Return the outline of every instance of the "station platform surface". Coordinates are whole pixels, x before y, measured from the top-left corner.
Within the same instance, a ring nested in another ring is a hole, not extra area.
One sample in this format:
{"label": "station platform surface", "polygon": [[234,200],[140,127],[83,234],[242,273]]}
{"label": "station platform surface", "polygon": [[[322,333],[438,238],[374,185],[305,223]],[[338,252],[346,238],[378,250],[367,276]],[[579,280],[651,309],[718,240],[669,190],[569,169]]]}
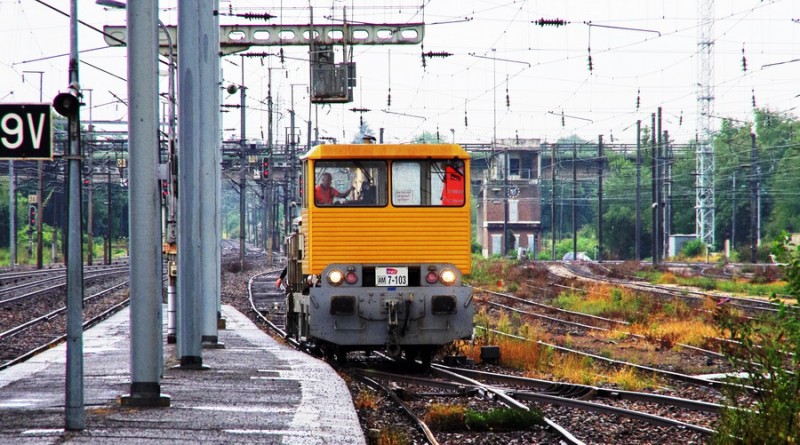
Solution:
{"label": "station platform surface", "polygon": [[78,431],[65,431],[65,402],[66,348],[64,344],[0,372],[0,444],[160,444],[165,443],[224,444],[364,444],[365,440],[347,386],[328,364],[281,344],[260,330],[245,316],[230,306],[222,306],[227,329],[219,330],[219,341],[225,348],[203,349],[203,363],[209,370],[184,370],[173,367],[178,363],[174,345],[164,344],[165,366],[161,386],[162,395],[170,396],[170,408],[139,408],[121,407],[117,398],[130,392],[129,310],[123,310],[84,333],[84,371],[85,429]]}

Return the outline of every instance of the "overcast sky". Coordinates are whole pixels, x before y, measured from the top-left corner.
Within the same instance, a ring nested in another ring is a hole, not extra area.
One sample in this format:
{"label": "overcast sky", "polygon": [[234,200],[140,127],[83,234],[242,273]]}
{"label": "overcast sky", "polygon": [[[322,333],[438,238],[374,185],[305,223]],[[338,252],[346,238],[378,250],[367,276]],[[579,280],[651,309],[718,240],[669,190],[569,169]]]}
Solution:
{"label": "overcast sky", "polygon": [[[520,0],[273,1],[221,1],[221,13],[267,12],[278,17],[267,23],[306,24],[311,20],[308,4],[313,5],[314,23],[341,23],[345,6],[349,21],[377,23],[426,22],[424,48],[419,45],[354,46],[358,82],[353,103],[312,107],[311,121],[318,115],[320,134],[349,142],[357,132],[360,114],[348,110],[355,107],[370,109],[362,115],[373,131],[384,128],[387,142],[406,142],[426,130],[449,142],[489,142],[494,138],[539,138],[549,142],[574,134],[593,141],[602,133],[606,142],[635,143],[635,120],[650,124],[650,114],[663,107],[664,127],[679,144],[694,139],[697,126],[698,38],[697,1],[684,0]],[[713,2],[714,115],[752,121],[753,104],[796,115],[800,92],[800,60],[800,32],[800,2],[793,0],[729,0]],[[0,0],[0,102],[39,102],[39,74],[23,71],[43,71],[43,101],[48,102],[68,84],[69,19],[43,4],[69,12],[68,0]],[[285,63],[274,57],[244,60],[244,84],[248,87],[247,138],[266,138],[267,68],[272,66],[278,141],[284,138],[293,83],[294,104],[305,141],[305,120],[309,120],[307,47],[284,47]],[[79,34],[81,87],[91,90],[91,107],[83,110],[82,119],[126,121],[125,48],[109,48],[99,33],[81,24]],[[79,19],[95,27],[125,24],[125,12],[97,6],[93,0],[79,0]],[[225,84],[242,82],[242,57],[229,55],[221,64]],[[239,111],[224,114],[224,138],[239,138]],[[178,23],[175,1],[160,1],[160,19],[169,26]],[[450,57],[428,59],[424,69],[420,54],[424,51],[453,53]],[[567,20],[565,27],[537,26],[539,18]],[[222,15],[222,23],[260,24]],[[224,104],[239,104],[239,95],[223,95]],[[250,49],[278,53],[276,46]],[[591,53],[593,69],[589,72],[588,57]],[[391,87],[391,106],[386,102]]]}

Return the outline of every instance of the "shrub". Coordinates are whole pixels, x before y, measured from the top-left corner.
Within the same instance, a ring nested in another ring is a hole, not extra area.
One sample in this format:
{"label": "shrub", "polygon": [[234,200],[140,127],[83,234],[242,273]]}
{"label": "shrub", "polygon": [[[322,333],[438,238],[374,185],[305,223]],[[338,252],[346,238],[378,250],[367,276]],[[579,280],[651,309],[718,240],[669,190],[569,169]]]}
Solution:
{"label": "shrub", "polygon": [[681,249],[681,255],[688,258],[695,257],[705,254],[705,246],[702,240],[697,239],[686,242]]}
{"label": "shrub", "polygon": [[465,422],[465,407],[458,405],[448,405],[433,403],[423,419],[432,429],[443,431],[456,431],[463,430]]}
{"label": "shrub", "polygon": [[[724,352],[731,362],[746,373],[744,383],[757,389],[752,397],[754,405],[744,405],[742,399],[744,388],[732,388],[727,395],[729,408],[723,411],[714,442],[722,444],[734,442],[749,443],[796,444],[800,435],[800,398],[797,393],[800,386],[800,373],[796,372],[800,365],[800,306],[787,304],[777,299],[772,299],[779,307],[777,315],[762,316],[757,320],[745,319],[723,308],[718,317],[720,326],[730,332],[730,339],[741,343],[735,350],[731,349]],[[800,302],[800,249],[795,248],[784,271],[788,284],[788,292]],[[784,243],[784,248],[788,252],[788,248]]]}
{"label": "shrub", "polygon": [[529,411],[509,409],[510,408],[499,408],[484,412],[480,412],[469,410],[466,411],[464,418],[466,426],[472,430],[477,431],[488,431],[521,430],[528,429],[535,425],[542,425],[544,417],[541,411],[533,408]]}

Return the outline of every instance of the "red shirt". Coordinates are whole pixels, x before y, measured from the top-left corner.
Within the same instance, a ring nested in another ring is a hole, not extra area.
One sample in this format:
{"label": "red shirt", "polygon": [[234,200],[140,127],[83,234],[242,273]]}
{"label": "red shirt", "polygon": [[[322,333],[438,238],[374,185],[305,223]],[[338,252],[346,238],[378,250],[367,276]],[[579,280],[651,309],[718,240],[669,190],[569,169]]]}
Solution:
{"label": "red shirt", "polygon": [[326,189],[319,183],[315,188],[315,201],[317,205],[328,205],[333,204],[333,197],[341,197],[342,193],[338,191],[338,190],[331,186]]}

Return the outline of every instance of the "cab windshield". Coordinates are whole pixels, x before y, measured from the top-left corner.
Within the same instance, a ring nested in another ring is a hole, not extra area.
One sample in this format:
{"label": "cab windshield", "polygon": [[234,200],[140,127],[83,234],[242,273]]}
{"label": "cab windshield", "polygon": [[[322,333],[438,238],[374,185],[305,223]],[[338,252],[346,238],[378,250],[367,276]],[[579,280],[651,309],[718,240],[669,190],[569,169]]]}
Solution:
{"label": "cab windshield", "polygon": [[393,161],[392,166],[392,206],[463,206],[465,202],[465,186],[464,161],[456,159],[449,160],[411,160]]}
{"label": "cab windshield", "polygon": [[341,205],[375,207],[386,206],[388,201],[387,182],[387,165],[385,161],[363,160],[340,160],[336,161],[316,161],[314,168],[314,204],[320,207]]}

